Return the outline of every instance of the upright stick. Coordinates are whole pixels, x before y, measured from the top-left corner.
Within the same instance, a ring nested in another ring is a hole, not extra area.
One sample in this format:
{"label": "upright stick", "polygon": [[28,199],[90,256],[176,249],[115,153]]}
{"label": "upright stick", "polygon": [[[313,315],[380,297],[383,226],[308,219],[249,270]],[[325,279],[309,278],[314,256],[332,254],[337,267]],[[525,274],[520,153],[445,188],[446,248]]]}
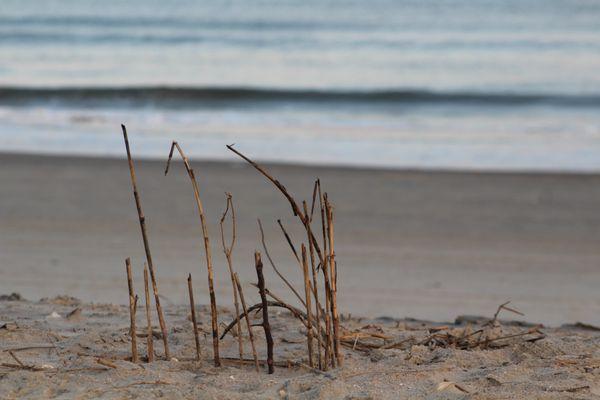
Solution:
{"label": "upright stick", "polygon": [[268,318],[268,303],[265,291],[265,282],[263,274],[263,266],[260,254],[259,252],[255,252],[255,266],[257,274],[259,291],[261,297],[263,320],[262,324],[265,333],[267,345],[267,357],[268,373],[271,374],[274,372],[273,352],[273,338],[272,338],[270,326]]}
{"label": "upright stick", "polygon": [[329,202],[326,194],[324,196],[326,209],[328,232],[329,254],[328,258],[329,262],[331,278],[331,301],[334,336],[334,349],[338,366],[342,367],[343,360],[343,356],[341,352],[339,325],[339,319],[337,307],[337,265],[335,261],[334,242],[334,225],[333,208]]}
{"label": "upright stick", "polygon": [[129,297],[130,324],[131,347],[132,357],[132,362],[137,364],[138,360],[137,344],[136,333],[136,313],[137,297],[134,293],[131,268],[130,258],[126,258],[125,262],[126,264],[126,269],[128,285]]}
{"label": "upright stick", "polygon": [[168,343],[167,330],[162,308],[160,303],[160,299],[158,290],[158,286],[156,278],[146,230],[145,219],[141,206],[140,198],[138,193],[135,173],[133,161],[131,156],[129,142],[125,125],[121,125],[123,133],[126,149],[134,196],[138,214],[145,252],[150,274],[158,317],[163,339],[165,358],[170,359],[170,353]]}
{"label": "upright stick", "polygon": [[308,269],[308,265],[306,248],[304,244],[301,245],[302,255],[302,260],[304,280],[305,291],[307,322],[307,337],[308,353],[309,365],[311,368],[314,367],[313,358],[312,333],[312,323],[311,314],[312,314],[310,281]]}
{"label": "upright stick", "polygon": [[[321,345],[322,347],[321,326],[320,314],[321,306],[319,301],[318,290],[318,284],[316,267],[315,262],[314,251],[310,237],[308,241],[309,245],[311,263],[312,281],[312,285],[313,293],[315,300],[316,324],[317,328],[318,356],[318,364],[319,370],[323,368],[322,364]],[[311,213],[311,219],[313,214],[315,201],[315,196],[317,191],[317,187],[316,182],[313,193],[313,199]],[[308,215],[308,210],[306,202],[303,202],[303,204],[305,215]],[[312,233],[311,229],[310,220],[307,226],[308,231]]]}
{"label": "upright stick", "polygon": [[192,184],[193,189],[201,224],[203,235],[206,260],[207,266],[209,291],[211,306],[211,318],[213,342],[214,365],[218,367],[221,365],[219,353],[218,322],[216,299],[214,288],[213,270],[209,237],[207,225],[202,203],[200,198],[199,187],[193,170],[190,165],[188,160],[178,143],[174,141],[172,143],[165,171],[165,176],[168,172],[170,163],[175,148],[177,149],[183,161],[184,165]]}
{"label": "upright stick", "polygon": [[[236,226],[235,209],[233,203],[232,196],[230,193],[226,193],[226,209],[224,212],[220,221],[220,228],[223,250],[226,257],[231,279],[236,315],[240,314],[238,297],[238,293],[234,278],[234,273],[232,263],[232,254],[236,239]],[[232,230],[232,239],[229,247],[225,244],[224,229],[224,224],[227,214],[231,208]],[[236,328],[237,332],[239,357],[243,361],[243,341],[242,337],[241,324],[237,324]]]}
{"label": "upright stick", "polygon": [[150,306],[149,282],[148,275],[148,270],[147,263],[144,263],[144,278],[145,300],[145,305],[147,324],[147,356],[148,362],[153,362],[154,360],[153,335],[151,319]]}
{"label": "upright stick", "polygon": [[325,215],[325,206],[321,189],[320,181],[318,179],[317,182],[320,208],[323,240],[323,250],[325,254],[325,260],[321,264],[324,279],[325,299],[325,319],[326,337],[325,356],[324,369],[327,370],[330,360],[332,366],[335,366],[335,357],[332,350],[333,344],[331,314],[331,288],[330,284],[328,263],[327,244],[327,221]]}
{"label": "upright stick", "polygon": [[[249,318],[248,311],[244,297],[242,288],[237,273],[234,273],[234,278],[237,289],[240,296],[240,300],[241,300],[245,318],[252,349],[256,370],[258,372],[260,371],[257,353],[254,340],[254,337],[251,326],[252,326]],[[242,325],[239,322],[238,325]]]}
{"label": "upright stick", "polygon": [[188,288],[190,305],[192,321],[193,325],[194,335],[196,350],[196,360],[200,362],[201,356],[200,345],[198,333],[197,323],[193,293],[192,277],[190,272],[188,275]]}

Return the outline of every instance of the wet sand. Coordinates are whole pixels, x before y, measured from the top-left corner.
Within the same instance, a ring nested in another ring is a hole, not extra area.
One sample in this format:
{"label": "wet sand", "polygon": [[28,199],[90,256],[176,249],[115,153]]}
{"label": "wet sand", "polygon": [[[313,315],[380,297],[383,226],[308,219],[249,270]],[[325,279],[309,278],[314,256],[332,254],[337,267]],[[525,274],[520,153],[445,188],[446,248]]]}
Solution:
{"label": "wet sand", "polygon": [[[415,317],[435,321],[451,320],[458,314],[491,315],[499,304],[509,300],[526,315],[523,319],[554,325],[578,321],[600,324],[600,175],[390,171],[277,165],[267,166],[299,199],[311,197],[313,178],[320,177],[336,207],[336,238],[339,267],[339,304],[341,312],[369,316]],[[141,282],[143,248],[125,160],[0,154],[0,293],[18,292],[30,300],[66,293],[88,302],[127,303],[124,257],[132,256],[137,284]],[[252,252],[260,247],[256,218],[262,218],[270,251],[277,264],[295,282],[301,282],[297,266],[275,222],[280,217],[298,243],[304,238],[284,198],[265,179],[247,165],[238,163],[193,162],[201,187],[212,240],[218,301],[229,307],[231,288],[219,239],[218,222],[225,205],[225,192],[233,193],[238,219],[238,242],[234,251],[234,264],[245,284],[255,281]],[[136,162],[141,195],[161,291],[167,305],[186,304],[186,274],[191,271],[195,278],[198,303],[207,304],[207,296],[201,234],[189,180],[180,164],[165,178],[163,162],[143,161]],[[281,293],[283,289],[268,266],[267,285]],[[253,303],[259,297],[249,293]]]}

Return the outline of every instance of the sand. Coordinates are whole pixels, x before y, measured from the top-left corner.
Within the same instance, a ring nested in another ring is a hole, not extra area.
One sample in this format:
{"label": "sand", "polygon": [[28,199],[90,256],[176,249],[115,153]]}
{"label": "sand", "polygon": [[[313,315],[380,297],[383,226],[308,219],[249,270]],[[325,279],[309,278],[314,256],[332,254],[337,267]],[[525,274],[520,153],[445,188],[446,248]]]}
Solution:
{"label": "sand", "polygon": [[[336,239],[340,276],[340,312],[369,316],[411,317],[437,321],[450,320],[459,314],[490,315],[500,303],[509,300],[526,314],[526,320],[553,325],[580,321],[600,325],[600,245],[600,175],[389,171],[315,167],[272,165],[267,166],[298,198],[310,198],[314,177],[320,177],[336,207]],[[0,293],[18,292],[30,300],[66,293],[88,302],[128,303],[123,259],[132,257],[134,273],[141,277],[143,249],[125,160],[0,154]],[[282,196],[254,170],[242,163],[193,162],[201,187],[212,238],[217,296],[224,305],[230,305],[231,287],[219,239],[218,222],[225,205],[225,191],[233,193],[238,219],[238,241],[232,258],[243,282],[254,282],[253,251],[260,248],[256,218],[261,218],[273,259],[294,283],[302,278],[275,221],[280,217],[298,244],[304,237]],[[143,161],[137,163],[139,185],[162,296],[167,304],[186,304],[186,278],[189,271],[195,276],[198,303],[208,303],[200,227],[189,182],[180,164],[165,178],[163,162]],[[267,275],[271,288],[281,290],[280,282]]]}
{"label": "sand", "polygon": [[[213,367],[210,334],[210,316],[208,307],[199,307],[202,358],[200,362],[195,361],[195,350],[188,308],[183,306],[167,306],[166,311],[173,360],[162,359],[162,343],[158,338],[154,343],[158,359],[151,364],[145,363],[146,350],[143,317],[138,318],[138,350],[143,360],[136,365],[130,361],[129,315],[126,307],[112,304],[84,303],[67,296],[33,302],[17,300],[0,302],[0,398],[5,399],[93,399],[157,398],[180,399],[389,399],[408,398],[443,399],[591,399],[600,397],[600,332],[598,328],[566,326],[558,328],[540,328],[539,332],[491,343],[488,348],[459,349],[445,344],[443,338],[449,334],[458,335],[474,331],[488,323],[488,319],[460,318],[454,323],[444,326],[428,322],[409,320],[343,318],[342,323],[350,339],[343,349],[344,367],[319,373],[307,368],[305,330],[289,312],[272,310],[270,319],[275,343],[275,374],[267,375],[264,365],[258,376],[251,363],[238,363],[237,339],[228,334],[221,343],[222,368]],[[529,331],[530,325],[501,322],[490,328],[499,336]],[[265,360],[265,343],[261,327],[254,329],[260,359]],[[231,311],[220,307],[220,320],[227,323],[233,319]],[[359,333],[363,335],[374,334],[387,339],[368,337],[355,341],[351,338]],[[244,334],[245,357],[251,358],[248,340]],[[388,349],[368,348],[380,346],[389,343]]]}

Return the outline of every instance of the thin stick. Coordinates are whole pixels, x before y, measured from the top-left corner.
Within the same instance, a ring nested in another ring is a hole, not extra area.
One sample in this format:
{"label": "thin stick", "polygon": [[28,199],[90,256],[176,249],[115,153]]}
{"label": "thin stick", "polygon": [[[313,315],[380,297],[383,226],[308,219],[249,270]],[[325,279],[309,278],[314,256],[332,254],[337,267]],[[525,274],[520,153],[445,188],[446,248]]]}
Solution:
{"label": "thin stick", "polygon": [[300,263],[300,259],[294,245],[293,244],[290,237],[282,224],[281,220],[279,218],[277,221],[289,245],[298,263]]}
{"label": "thin stick", "polygon": [[188,284],[188,288],[190,305],[192,322],[193,326],[194,335],[196,350],[196,361],[200,361],[201,357],[201,353],[200,346],[198,331],[194,299],[193,292],[192,277],[190,272],[187,280]]}
{"label": "thin stick", "polygon": [[147,324],[147,356],[148,362],[154,362],[154,356],[153,339],[151,318],[150,305],[149,285],[148,276],[148,270],[147,263],[144,263],[144,278],[145,300],[145,305]]}
{"label": "thin stick", "polygon": [[273,358],[273,338],[272,338],[270,326],[268,318],[268,303],[265,292],[265,282],[263,274],[263,266],[260,254],[259,252],[255,252],[255,266],[257,274],[260,297],[261,297],[263,318],[262,325],[265,333],[267,344],[267,357],[268,373],[272,375],[274,371]]}
{"label": "thin stick", "polygon": [[216,297],[214,289],[214,284],[212,260],[211,255],[209,235],[202,203],[200,197],[198,184],[194,172],[189,163],[188,159],[177,142],[173,140],[170,150],[165,171],[165,175],[168,173],[170,162],[176,147],[182,159],[188,175],[191,181],[200,219],[203,235],[206,260],[207,266],[209,291],[211,306],[211,316],[213,343],[214,363],[216,367],[220,366],[218,330],[218,317],[217,312]]}
{"label": "thin stick", "polygon": [[132,278],[131,265],[130,258],[126,258],[125,262],[126,264],[126,269],[128,286],[129,296],[130,325],[131,346],[132,358],[132,363],[137,363],[138,361],[137,343],[136,334],[136,320],[135,315],[136,311],[137,297],[134,293]]}
{"label": "thin stick", "polygon": [[168,343],[167,329],[162,308],[160,302],[158,287],[147,235],[145,221],[145,217],[142,210],[140,198],[138,193],[135,173],[133,161],[131,156],[129,142],[125,125],[121,125],[123,133],[126,149],[134,196],[139,219],[145,252],[150,274],[158,317],[163,339],[165,358],[170,359],[170,353]]}
{"label": "thin stick", "polygon": [[[232,254],[236,239],[236,226],[235,209],[233,203],[232,196],[230,193],[226,193],[226,208],[220,221],[220,229],[222,245],[229,269],[232,286],[236,315],[239,315],[240,311],[239,308],[238,293],[234,278],[234,273],[232,263]],[[231,208],[232,230],[232,239],[229,247],[225,244],[224,230],[224,224],[227,214]],[[241,324],[237,324],[237,328],[238,348],[240,361],[243,359],[243,344]]]}
{"label": "thin stick", "polygon": [[[255,345],[253,333],[251,327],[251,323],[249,319],[249,316],[244,297],[242,289],[237,273],[234,273],[234,280],[241,300],[246,322],[248,331],[249,337],[251,344],[256,370],[258,372],[260,371],[259,366],[258,358]],[[237,324],[238,326],[241,324]]]}
{"label": "thin stick", "polygon": [[302,304],[304,307],[306,304],[300,295],[291,284],[280,272],[275,265],[269,253],[266,245],[264,233],[261,221],[258,218],[258,223],[261,236],[261,242],[266,255],[271,265],[276,273],[294,294]]}
{"label": "thin stick", "polygon": [[312,332],[311,305],[311,296],[310,281],[308,269],[308,265],[306,248],[304,244],[301,245],[302,255],[302,259],[304,279],[305,293],[306,302],[307,318],[307,337],[308,353],[309,365],[311,368],[314,366],[313,359]]}
{"label": "thin stick", "polygon": [[[322,344],[321,329],[321,325],[320,314],[321,306],[319,301],[318,290],[318,284],[313,245],[312,246],[312,241],[308,240],[311,261],[312,283],[313,294],[315,299],[315,304],[316,320],[317,328],[318,336],[317,334],[318,348],[318,365],[319,369],[322,369],[322,359],[321,348]],[[317,190],[317,183],[316,181],[313,193],[313,198],[311,214],[311,220],[313,214],[315,202],[315,197]],[[308,213],[308,211],[306,202],[303,202],[303,206],[306,216]],[[310,220],[307,226],[309,232],[311,229]]]}
{"label": "thin stick", "polygon": [[343,356],[341,352],[340,344],[339,317],[337,307],[337,265],[335,261],[334,242],[334,224],[333,207],[329,202],[326,193],[324,196],[327,218],[328,233],[329,253],[329,261],[331,277],[331,309],[333,322],[334,338],[334,349],[338,366],[342,367],[343,361]]}
{"label": "thin stick", "polygon": [[[296,217],[297,215],[305,227],[308,220],[304,215],[300,209],[298,205],[294,199],[289,193],[285,187],[279,181],[274,178],[262,167],[235,149],[234,149],[232,145],[227,145],[226,147],[233,152],[239,156],[250,164],[258,171],[275,185],[289,202],[293,212]],[[323,261],[323,256],[316,238],[312,234],[311,239],[313,243],[320,260]]]}

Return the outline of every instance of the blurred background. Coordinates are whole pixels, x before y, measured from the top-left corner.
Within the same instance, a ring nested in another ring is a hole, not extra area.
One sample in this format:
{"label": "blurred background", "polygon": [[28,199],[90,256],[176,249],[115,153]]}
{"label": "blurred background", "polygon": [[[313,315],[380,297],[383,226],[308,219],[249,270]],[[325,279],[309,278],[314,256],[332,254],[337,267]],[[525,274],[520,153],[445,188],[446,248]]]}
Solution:
{"label": "blurred background", "polygon": [[[449,320],[460,313],[493,313],[495,306],[509,299],[531,319],[556,324],[575,319],[599,323],[600,192],[600,3],[592,0],[312,1],[183,1],[3,0],[0,4],[0,180],[0,292],[19,291],[32,298],[66,292],[88,300],[126,302],[122,260],[131,254],[139,265],[143,256],[119,124],[128,125],[135,159],[148,160],[139,164],[140,186],[166,298],[183,303],[186,271],[203,273],[197,225],[189,185],[181,169],[164,179],[161,172],[171,139],[177,139],[196,164],[207,202],[223,297],[230,291],[219,242],[218,220],[224,208],[224,191],[231,191],[240,208],[240,256],[250,261],[253,249],[259,247],[255,218],[261,216],[281,268],[294,275],[296,266],[273,221],[291,216],[282,197],[223,146],[230,143],[257,160],[269,163],[301,198],[310,198],[313,179],[320,175],[337,206],[340,271],[342,312]],[[250,282],[252,270],[239,271]]]}

